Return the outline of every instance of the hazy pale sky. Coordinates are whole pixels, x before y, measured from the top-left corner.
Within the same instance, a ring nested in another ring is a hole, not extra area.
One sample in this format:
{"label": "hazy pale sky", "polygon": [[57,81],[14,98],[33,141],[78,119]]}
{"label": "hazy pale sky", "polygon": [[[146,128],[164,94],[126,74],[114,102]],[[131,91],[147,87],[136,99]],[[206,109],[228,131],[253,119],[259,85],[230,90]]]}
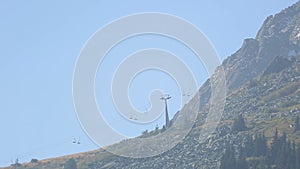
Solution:
{"label": "hazy pale sky", "polygon": [[[79,125],[74,108],[72,97],[72,80],[75,63],[81,49],[91,35],[96,31],[108,23],[123,16],[144,12],[162,12],[178,16],[190,22],[199,28],[210,40],[218,52],[219,56],[223,59],[232,54],[242,45],[243,39],[255,36],[258,30],[267,16],[274,14],[296,2],[295,0],[286,0],[282,1],[268,0],[261,1],[257,0],[246,1],[230,0],[221,2],[216,0],[206,1],[155,0],[149,1],[101,1],[97,0],[85,1],[60,1],[56,0],[48,1],[29,0],[25,1],[7,0],[1,0],[0,5],[0,76],[1,80],[0,87],[0,139],[0,166],[9,165],[12,159],[19,158],[21,162],[28,161],[32,158],[40,159],[87,151],[98,148],[86,135]],[[154,72],[146,72],[145,76],[138,77],[132,87],[134,91],[132,95],[139,92],[133,97],[137,108],[143,111],[149,106],[145,100],[138,98],[144,96],[153,86],[159,86],[175,97],[174,101],[170,103],[170,110],[171,116],[180,109],[178,98],[179,93],[173,80],[165,75]],[[149,47],[155,47],[166,48],[185,55],[192,55],[178,44],[162,37],[152,36],[144,36],[126,42],[112,51],[111,55],[121,55],[129,51]],[[132,125],[121,132],[134,136],[148,128],[153,129],[157,123],[161,126],[163,118],[156,122],[140,128]],[[97,75],[96,84],[96,91],[101,91],[101,78],[106,78],[113,73],[107,68],[110,73],[103,75]],[[195,64],[191,59],[188,64],[195,72],[199,69],[204,72],[201,67],[201,63]],[[82,144],[78,145],[72,144],[72,136],[81,139]],[[116,111],[108,104],[103,106],[103,111],[108,112]],[[203,76],[197,77],[198,83],[202,83],[207,77],[203,72]],[[124,126],[116,124],[115,128],[121,130]],[[151,82],[141,88],[146,79]],[[108,58],[107,63],[117,64]],[[108,94],[104,96],[96,95],[100,97],[108,97]],[[114,126],[114,120],[110,121]]]}

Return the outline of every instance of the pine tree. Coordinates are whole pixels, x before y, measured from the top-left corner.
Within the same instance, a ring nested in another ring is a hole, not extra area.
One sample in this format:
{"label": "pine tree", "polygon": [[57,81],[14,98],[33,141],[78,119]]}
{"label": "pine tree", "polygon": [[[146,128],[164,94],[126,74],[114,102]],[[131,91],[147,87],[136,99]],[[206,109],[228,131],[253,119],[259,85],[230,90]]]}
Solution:
{"label": "pine tree", "polygon": [[64,165],[64,169],[77,169],[77,165],[75,160],[72,158],[68,160],[67,160],[65,164]]}
{"label": "pine tree", "polygon": [[240,155],[236,161],[236,163],[235,168],[238,169],[248,169],[249,168],[246,160],[245,156]]}
{"label": "pine tree", "polygon": [[247,135],[243,148],[241,150],[241,154],[245,156],[246,157],[248,157],[253,156],[254,152],[253,151],[254,147],[254,143],[252,137],[253,136]]}
{"label": "pine tree", "polygon": [[299,131],[300,129],[300,125],[299,116],[297,116],[295,120],[295,124],[293,125],[295,125],[294,129],[295,131]]}
{"label": "pine tree", "polygon": [[234,169],[236,165],[235,152],[234,148],[232,146],[228,146],[230,147],[227,147],[223,156],[221,160],[221,162],[220,169]]}
{"label": "pine tree", "polygon": [[244,131],[247,130],[247,129],[244,118],[243,117],[241,113],[236,120],[235,118],[235,120],[233,124],[232,129],[234,131],[238,131],[236,132],[240,131]]}
{"label": "pine tree", "polygon": [[276,130],[274,134],[272,142],[271,151],[274,155],[275,152],[275,155],[278,151],[279,147],[279,141],[278,130],[276,127]]}
{"label": "pine tree", "polygon": [[257,135],[254,141],[253,152],[254,150],[254,156],[265,156],[267,152],[268,149],[267,144],[267,140],[264,134],[261,134]]}

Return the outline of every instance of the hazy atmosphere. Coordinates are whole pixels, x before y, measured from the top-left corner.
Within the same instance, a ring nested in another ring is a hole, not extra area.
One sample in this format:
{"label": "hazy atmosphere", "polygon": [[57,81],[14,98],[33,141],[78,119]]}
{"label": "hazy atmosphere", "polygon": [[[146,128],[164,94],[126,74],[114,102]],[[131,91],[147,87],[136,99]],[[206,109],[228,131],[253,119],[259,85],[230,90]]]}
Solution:
{"label": "hazy atmosphere", "polygon": [[[0,2],[0,59],[0,75],[1,79],[0,88],[0,132],[1,136],[0,147],[0,167],[8,166],[18,159],[21,163],[28,162],[32,159],[44,159],[94,150],[100,148],[88,136],[81,127],[74,108],[72,90],[72,81],[76,62],[81,50],[92,35],[98,30],[118,18],[138,13],[150,12],[165,13],[180,17],[196,26],[211,42],[221,61],[233,54],[240,48],[246,38],[255,38],[265,19],[269,16],[277,13],[295,3],[295,0],[275,1],[268,0],[236,1],[231,0],[222,2],[214,0],[208,2],[180,1],[141,1],[137,2],[127,1],[51,1],[45,2],[34,0],[27,1],[5,0]],[[158,48],[168,50],[175,54],[186,63],[195,76],[198,90],[209,77],[207,72],[201,60],[197,59],[194,53],[177,41],[163,36],[145,35],[128,39],[119,44],[110,51],[99,68],[95,81],[95,94],[106,120],[114,129],[128,137],[136,137],[146,130],[151,131],[157,126],[161,129],[165,122],[164,114],[151,123],[143,125],[129,121],[123,120],[114,107],[110,92],[111,88],[110,83],[116,67],[120,64],[125,57],[136,51],[146,48]],[[151,90],[159,88],[172,97],[168,102],[168,109],[171,120],[182,107],[181,100],[186,105],[194,94],[188,89],[181,91],[173,78],[164,73],[152,70],[144,72],[133,80],[128,94],[135,108],[142,112],[146,112],[150,107],[148,96]],[[73,140],[80,141],[80,144],[73,144]],[[232,85],[232,89],[236,86]]]}

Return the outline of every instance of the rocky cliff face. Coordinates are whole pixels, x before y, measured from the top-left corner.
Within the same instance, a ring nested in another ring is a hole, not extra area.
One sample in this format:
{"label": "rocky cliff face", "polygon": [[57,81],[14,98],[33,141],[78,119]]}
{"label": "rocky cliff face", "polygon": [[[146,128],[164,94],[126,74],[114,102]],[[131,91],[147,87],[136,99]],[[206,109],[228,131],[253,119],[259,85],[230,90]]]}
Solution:
{"label": "rocky cliff face", "polygon": [[239,87],[244,84],[251,79],[260,75],[269,65],[276,57],[281,56],[287,57],[293,55],[300,53],[300,46],[299,42],[300,38],[300,4],[299,2],[294,5],[273,16],[269,16],[264,22],[255,39],[246,39],[240,50],[234,54],[224,61],[223,66],[226,71],[228,87],[230,91],[235,89]]}
{"label": "rocky cliff face", "polygon": [[[172,149],[160,155],[151,158],[135,159],[114,156],[102,150],[86,154],[76,157],[76,161],[80,164],[81,168],[97,169],[104,168],[128,168],[132,169],[153,168],[193,168],[214,169],[218,168],[220,159],[226,146],[230,144],[237,146],[242,144],[247,135],[254,134],[258,132],[265,132],[268,137],[276,126],[279,130],[287,132],[289,137],[295,141],[300,142],[300,133],[294,133],[289,127],[293,120],[300,112],[300,7],[300,0],[299,2],[277,14],[267,18],[255,38],[245,40],[242,46],[237,52],[226,59],[222,65],[225,71],[228,90],[228,94],[225,108],[222,119],[217,129],[211,137],[205,143],[199,144],[198,140],[205,117],[211,93],[210,83],[214,83],[214,80],[208,80],[199,90],[200,96],[200,110],[191,103],[188,104],[192,111],[200,111],[199,115],[195,124],[192,130],[184,140]],[[237,133],[231,133],[232,120],[239,114],[243,114],[246,120],[249,130]],[[61,167],[63,159],[55,163],[54,159],[52,162],[36,164],[36,168],[46,168]]]}
{"label": "rocky cliff face", "polygon": [[[300,2],[298,2],[292,6],[285,9],[278,14],[270,16],[265,20],[256,37],[254,38],[245,39],[241,48],[235,53],[223,61],[222,67],[225,71],[228,90],[229,93],[237,89],[246,83],[252,78],[260,76],[274,62],[275,58],[285,57],[286,58],[300,54]],[[210,94],[210,81],[208,80],[199,90],[202,95],[200,103],[200,110],[203,110],[205,105],[209,102]]]}

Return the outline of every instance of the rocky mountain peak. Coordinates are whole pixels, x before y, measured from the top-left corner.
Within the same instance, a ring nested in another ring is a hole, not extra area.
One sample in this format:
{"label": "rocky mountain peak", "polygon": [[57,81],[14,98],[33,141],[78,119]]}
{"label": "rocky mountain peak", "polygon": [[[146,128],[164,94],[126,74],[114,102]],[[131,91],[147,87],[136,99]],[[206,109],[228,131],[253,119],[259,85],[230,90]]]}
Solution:
{"label": "rocky mountain peak", "polygon": [[300,1],[297,2],[297,3],[283,10],[279,13],[275,15],[270,16],[265,20],[263,25],[259,31],[256,37],[256,39],[262,42],[269,39],[275,39],[273,40],[284,38],[288,44],[295,47],[295,46],[299,46],[300,34]]}
{"label": "rocky mountain peak", "polygon": [[[226,73],[228,90],[229,92],[238,88],[247,82],[251,79],[260,75],[267,69],[271,63],[274,63],[273,60],[278,57],[292,57],[300,53],[300,0],[297,3],[283,10],[278,14],[269,16],[264,22],[262,26],[258,32],[256,37],[254,40],[253,38],[245,39],[243,44],[239,50],[235,53],[226,59],[222,64]],[[252,66],[255,65],[255,68]]]}

